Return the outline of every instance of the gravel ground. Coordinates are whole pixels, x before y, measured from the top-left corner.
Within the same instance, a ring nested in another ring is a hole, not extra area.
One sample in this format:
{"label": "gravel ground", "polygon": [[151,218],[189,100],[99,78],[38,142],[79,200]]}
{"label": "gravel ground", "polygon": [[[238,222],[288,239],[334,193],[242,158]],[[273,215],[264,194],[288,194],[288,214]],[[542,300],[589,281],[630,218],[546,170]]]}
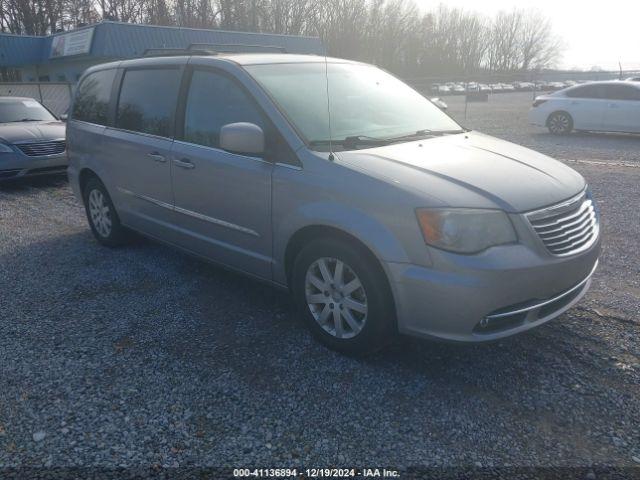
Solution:
{"label": "gravel ground", "polygon": [[[640,467],[640,306],[640,261],[638,256],[640,181],[640,138],[602,135],[554,138],[525,124],[529,98],[524,94],[494,96],[489,104],[471,104],[465,124],[567,160],[589,180],[602,211],[606,240],[600,266],[590,292],[576,308],[533,332],[490,345],[462,346],[403,339],[386,351],[366,359],[350,359],[328,351],[314,342],[297,320],[288,295],[146,240],[118,251],[100,247],[92,238],[81,210],[64,179],[42,179],[0,186],[0,467],[226,466],[299,467],[366,466],[591,466]],[[453,115],[460,117],[464,106],[459,99],[448,99]]]}

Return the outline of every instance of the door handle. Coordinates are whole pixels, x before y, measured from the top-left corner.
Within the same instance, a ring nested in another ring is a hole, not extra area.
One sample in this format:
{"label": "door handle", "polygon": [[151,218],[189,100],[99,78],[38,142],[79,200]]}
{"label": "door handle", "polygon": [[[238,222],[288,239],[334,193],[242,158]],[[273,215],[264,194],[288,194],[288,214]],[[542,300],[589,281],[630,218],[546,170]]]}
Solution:
{"label": "door handle", "polygon": [[179,167],[185,169],[193,169],[196,167],[195,166],[192,162],[187,159],[174,159],[174,164]]}
{"label": "door handle", "polygon": [[614,103],[610,103],[609,106],[611,108],[619,108],[618,104]]}
{"label": "door handle", "polygon": [[156,152],[152,152],[147,154],[150,158],[157,162],[163,163],[166,162],[166,158],[162,155]]}

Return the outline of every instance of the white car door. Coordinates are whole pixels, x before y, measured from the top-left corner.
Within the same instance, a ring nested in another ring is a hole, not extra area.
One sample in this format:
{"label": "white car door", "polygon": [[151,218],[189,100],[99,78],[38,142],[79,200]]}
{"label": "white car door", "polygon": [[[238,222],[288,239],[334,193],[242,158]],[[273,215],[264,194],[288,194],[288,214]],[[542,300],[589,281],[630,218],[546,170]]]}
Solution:
{"label": "white car door", "polygon": [[630,85],[626,85],[622,84],[615,84],[605,85],[604,89],[606,100],[605,114],[604,118],[605,130],[612,131],[621,132],[640,133],[640,88]]}
{"label": "white car door", "polygon": [[602,130],[604,122],[604,114],[606,101],[602,97],[602,92],[601,85],[597,84],[591,85],[583,85],[566,90],[562,98],[561,107],[565,110],[572,116],[575,130]]}

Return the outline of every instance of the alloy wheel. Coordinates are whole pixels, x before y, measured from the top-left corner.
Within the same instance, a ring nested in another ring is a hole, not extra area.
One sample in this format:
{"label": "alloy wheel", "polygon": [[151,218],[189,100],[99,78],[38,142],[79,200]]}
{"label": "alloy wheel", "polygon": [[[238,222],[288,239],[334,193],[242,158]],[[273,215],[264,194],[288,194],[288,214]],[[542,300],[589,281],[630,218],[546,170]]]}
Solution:
{"label": "alloy wheel", "polygon": [[568,116],[564,114],[556,114],[550,118],[549,123],[549,128],[552,132],[557,134],[562,133],[568,132],[570,128],[570,120]]}
{"label": "alloy wheel", "polygon": [[89,201],[89,212],[93,225],[98,233],[105,238],[109,237],[112,227],[112,223],[110,214],[110,210],[103,193],[97,189],[92,189],[88,197]]}
{"label": "alloy wheel", "polygon": [[368,305],[365,289],[360,279],[351,267],[339,259],[327,257],[323,257],[312,263],[308,268],[305,279],[305,292],[307,304],[316,322],[328,333],[336,338],[345,339],[353,338],[361,332],[367,320]]}

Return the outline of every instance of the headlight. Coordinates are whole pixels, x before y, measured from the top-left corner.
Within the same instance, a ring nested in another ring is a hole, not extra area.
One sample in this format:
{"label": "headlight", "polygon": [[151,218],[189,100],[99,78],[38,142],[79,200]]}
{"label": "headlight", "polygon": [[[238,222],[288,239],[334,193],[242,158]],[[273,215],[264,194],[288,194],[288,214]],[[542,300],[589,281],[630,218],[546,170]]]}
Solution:
{"label": "headlight", "polygon": [[459,209],[424,209],[416,210],[418,220],[426,243],[432,246],[457,253],[476,253],[497,245],[517,242],[517,236],[509,218],[504,212],[497,210]]}
{"label": "headlight", "polygon": [[0,153],[14,153],[13,149],[7,145],[0,142]]}

